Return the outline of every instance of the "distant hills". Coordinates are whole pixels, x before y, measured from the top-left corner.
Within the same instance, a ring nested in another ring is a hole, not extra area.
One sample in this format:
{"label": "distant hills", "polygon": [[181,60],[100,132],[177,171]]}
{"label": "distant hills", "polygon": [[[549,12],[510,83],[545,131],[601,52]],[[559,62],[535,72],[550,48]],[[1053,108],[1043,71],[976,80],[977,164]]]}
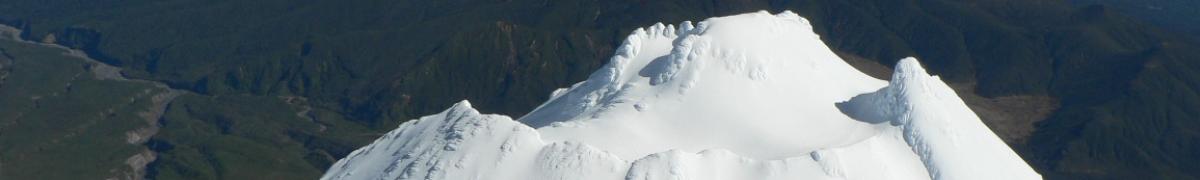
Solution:
{"label": "distant hills", "polygon": [[[829,45],[861,66],[891,66],[901,57],[916,56],[932,72],[953,83],[984,118],[1048,179],[1113,178],[1200,179],[1200,110],[1200,47],[1194,39],[1180,38],[1180,28],[1138,18],[1111,6],[1075,6],[1068,2],[1029,0],[881,0],[729,1],[679,2],[622,0],[387,1],[381,0],[344,1],[128,0],[69,1],[65,0],[14,0],[0,4],[0,22],[24,30],[23,38],[80,49],[94,59],[122,68],[128,78],[156,81],[187,92],[170,103],[159,121],[162,130],[142,144],[158,154],[145,176],[157,179],[244,179],[316,177],[334,161],[401,122],[441,110],[465,98],[485,113],[500,113],[518,117],[545,100],[550,91],[578,82],[609,58],[622,39],[635,27],[762,10],[792,10],[809,19]],[[48,173],[53,169],[13,168],[13,156],[32,157],[50,152],[0,149],[0,179]],[[41,118],[5,118],[0,121],[54,121],[66,128],[89,122],[75,118],[49,117]],[[1011,116],[1035,105],[1048,112],[1043,116]],[[1,141],[0,147],[31,146],[28,141]],[[13,138],[16,132],[0,122],[2,135]],[[36,162],[62,166],[82,166],[89,163]],[[106,172],[79,173],[83,177],[108,177]],[[135,125],[103,130],[109,132],[126,132]],[[64,70],[38,72],[50,74],[75,73]]]}

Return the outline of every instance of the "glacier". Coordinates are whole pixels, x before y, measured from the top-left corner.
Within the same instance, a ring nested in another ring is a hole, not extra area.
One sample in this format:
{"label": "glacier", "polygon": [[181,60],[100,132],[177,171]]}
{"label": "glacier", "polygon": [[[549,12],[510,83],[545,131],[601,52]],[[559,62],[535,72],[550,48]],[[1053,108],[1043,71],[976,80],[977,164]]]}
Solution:
{"label": "glacier", "polygon": [[609,62],[583,82],[553,92],[549,100],[522,118],[480,113],[463,100],[443,112],[409,121],[335,163],[321,179],[623,179],[631,180],[684,179],[1042,179],[1034,170],[988,128],[942,80],[928,74],[913,57],[898,62],[890,81],[874,79],[848,65],[823,43],[807,20],[789,11],[775,14],[760,12],[708,19],[698,23],[684,22],[676,26],[660,24],[634,30]]}

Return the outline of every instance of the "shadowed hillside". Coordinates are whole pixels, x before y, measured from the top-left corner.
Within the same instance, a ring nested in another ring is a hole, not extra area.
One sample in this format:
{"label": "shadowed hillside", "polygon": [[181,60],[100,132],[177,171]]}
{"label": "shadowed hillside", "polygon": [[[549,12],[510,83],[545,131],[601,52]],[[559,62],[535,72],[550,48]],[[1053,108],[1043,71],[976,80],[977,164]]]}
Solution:
{"label": "shadowed hillside", "polygon": [[1200,1],[1184,0],[1070,0],[1077,5],[1084,6],[1096,4],[1107,5],[1121,12],[1130,16],[1139,18],[1173,31],[1179,35],[1200,39],[1200,18],[1194,18],[1200,15]]}

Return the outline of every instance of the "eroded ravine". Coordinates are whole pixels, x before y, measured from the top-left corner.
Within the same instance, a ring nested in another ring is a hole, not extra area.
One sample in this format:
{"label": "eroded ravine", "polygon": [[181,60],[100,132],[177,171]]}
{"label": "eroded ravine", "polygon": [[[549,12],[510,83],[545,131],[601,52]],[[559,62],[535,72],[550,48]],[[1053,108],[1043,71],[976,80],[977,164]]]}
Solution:
{"label": "eroded ravine", "polygon": [[[105,112],[114,113],[117,106],[125,106],[133,103],[138,100],[148,100],[149,106],[135,111],[137,118],[144,121],[145,125],[124,132],[124,142],[141,147],[139,151],[126,157],[123,164],[129,168],[117,167],[106,167],[112,176],[105,179],[143,179],[148,165],[156,159],[156,153],[143,145],[159,132],[160,127],[159,122],[167,108],[176,97],[188,93],[188,91],[171,88],[165,84],[160,82],[128,78],[121,74],[121,68],[106,64],[91,58],[81,51],[50,43],[30,41],[20,37],[21,30],[8,26],[0,25],[0,40],[34,45],[62,50],[65,56],[84,61],[87,72],[91,73],[91,78],[104,81],[114,81],[141,84],[148,84],[151,88],[142,89],[129,99],[129,104],[114,104]],[[21,67],[13,67],[16,63],[10,62],[18,59],[6,54],[4,61],[0,62],[0,86],[9,75],[7,70]],[[85,128],[97,123],[98,120],[92,120],[77,127]],[[5,162],[0,162],[0,167],[4,167]],[[70,90],[72,84],[68,84],[67,89]],[[106,117],[99,117],[100,121]],[[38,98],[34,98],[36,104]],[[8,125],[0,125],[1,128]],[[15,120],[11,123],[19,122]]]}

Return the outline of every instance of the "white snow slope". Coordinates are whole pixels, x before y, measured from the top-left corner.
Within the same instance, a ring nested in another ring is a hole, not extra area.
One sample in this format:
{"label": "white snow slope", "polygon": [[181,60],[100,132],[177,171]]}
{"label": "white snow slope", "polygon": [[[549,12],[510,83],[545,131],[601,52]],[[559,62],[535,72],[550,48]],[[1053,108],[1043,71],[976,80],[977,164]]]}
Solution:
{"label": "white snow slope", "polygon": [[609,64],[573,87],[556,91],[548,101],[518,121],[502,115],[481,115],[466,100],[441,113],[406,122],[373,143],[354,152],[332,166],[322,179],[757,179],[1041,179],[1039,175],[980,121],[945,83],[927,73],[912,57],[900,61],[890,82],[872,78],[854,69],[834,54],[813,31],[808,21],[789,11],[774,15],[762,12],[708,19],[695,25],[685,21],[677,27],[659,24],[635,31],[619,49]]}

